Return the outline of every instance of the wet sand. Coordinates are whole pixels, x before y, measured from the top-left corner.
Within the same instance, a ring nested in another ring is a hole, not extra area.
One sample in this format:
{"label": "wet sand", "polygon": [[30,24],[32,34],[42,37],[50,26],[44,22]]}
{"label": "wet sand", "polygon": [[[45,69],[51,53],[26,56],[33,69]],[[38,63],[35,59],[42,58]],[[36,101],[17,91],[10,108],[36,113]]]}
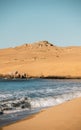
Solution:
{"label": "wet sand", "polygon": [[18,122],[8,126],[2,128],[1,130],[46,130],[44,129],[49,130],[81,130],[81,98],[76,98],[78,99],[74,99],[70,101],[64,103],[51,108],[49,108],[32,117],[29,118],[29,119]]}

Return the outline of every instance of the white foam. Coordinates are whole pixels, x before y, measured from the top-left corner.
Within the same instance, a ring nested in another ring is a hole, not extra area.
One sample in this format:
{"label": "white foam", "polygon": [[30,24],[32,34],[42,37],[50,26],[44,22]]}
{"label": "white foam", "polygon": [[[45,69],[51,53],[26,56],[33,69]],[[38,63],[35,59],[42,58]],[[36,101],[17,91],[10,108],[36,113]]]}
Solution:
{"label": "white foam", "polygon": [[19,109],[11,110],[7,110],[9,111],[5,110],[4,113],[5,114],[9,114],[19,112],[25,111],[30,109],[24,108],[26,109],[17,108]]}
{"label": "white foam", "polygon": [[42,98],[34,99],[30,100],[30,105],[31,103],[32,108],[45,107],[53,106],[67,101],[78,97],[81,97],[81,92],[73,92],[75,93],[70,93],[57,96],[53,97]]}
{"label": "white foam", "polygon": [[[57,105],[67,101],[73,99],[77,97],[81,97],[81,91],[76,91],[78,92],[67,93],[69,94],[64,94],[56,96],[51,97],[50,95],[50,97],[40,98],[28,98],[28,101],[30,104],[31,105],[31,110],[34,109],[39,108],[43,108]],[[6,110],[3,112],[7,114],[10,113],[14,113],[23,111],[28,110],[30,109],[30,108],[28,108],[22,109],[21,107],[17,107],[17,108],[14,109],[14,108],[11,110]],[[8,106],[11,107],[10,104],[13,102],[11,101],[9,101],[4,103],[7,103]],[[19,100],[19,99],[14,102],[19,102],[21,100],[23,100],[23,98],[21,99]]]}
{"label": "white foam", "polygon": [[4,99],[8,99],[8,98],[12,97],[12,94],[0,94],[0,101]]}

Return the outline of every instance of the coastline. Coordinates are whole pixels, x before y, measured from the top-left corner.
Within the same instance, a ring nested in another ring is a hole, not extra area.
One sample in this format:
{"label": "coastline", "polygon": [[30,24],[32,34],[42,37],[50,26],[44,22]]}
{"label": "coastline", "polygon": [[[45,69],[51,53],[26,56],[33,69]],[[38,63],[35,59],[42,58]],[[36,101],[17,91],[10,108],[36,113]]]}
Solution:
{"label": "coastline", "polygon": [[24,120],[19,121],[13,124],[0,128],[0,130],[15,130],[13,129],[18,130],[18,129],[20,130],[24,129],[25,130],[29,129],[34,130],[39,130],[43,129],[52,130],[81,130],[81,97],[79,98],[77,98],[66,102],[56,106],[49,108],[48,108],[45,110],[41,112],[40,112],[32,117],[31,115],[29,118],[28,118]]}
{"label": "coastline", "polygon": [[64,76],[59,76],[61,75],[57,76],[53,75],[54,76],[48,75],[50,76],[40,76],[42,75],[38,76],[30,76],[32,75],[28,76],[23,76],[22,78],[22,75],[19,77],[12,76],[14,77],[11,76],[13,75],[7,74],[6,75],[0,74],[0,79],[11,79],[9,80],[13,79],[11,80],[16,79],[22,79],[20,80],[24,79],[28,80],[26,79],[81,79],[81,76],[66,76],[68,75]]}
{"label": "coastline", "polygon": [[[49,43],[48,41],[41,41],[36,43],[30,44],[25,44],[21,46],[18,46],[14,48],[9,48],[0,50],[0,64],[1,62],[0,69],[0,77],[3,81],[12,80],[18,80],[23,81],[21,80],[36,79],[61,79],[65,80],[74,79],[75,80],[80,79],[81,81],[81,47],[59,47]],[[81,111],[81,98],[77,98],[59,105],[49,108],[44,111],[37,114],[32,118],[26,120],[18,121],[18,122],[2,128],[0,130],[12,130],[16,129],[23,130],[21,129],[27,130],[25,129],[32,130],[77,130],[81,130],[80,121],[81,123],[81,115],[80,117]],[[15,105],[18,103],[19,107],[23,109],[27,105],[26,103],[30,100],[24,100],[24,105],[20,102],[20,98],[16,104],[16,99],[15,101]],[[73,89],[76,94],[76,90],[79,94],[78,85],[77,88],[78,89]],[[18,84],[19,86],[23,88],[23,92],[25,91],[23,84],[22,85],[22,86]],[[15,106],[11,105],[11,102],[10,104],[12,109]],[[63,89],[62,91],[60,87],[59,89],[63,94]],[[68,92],[67,94],[67,98],[69,101],[68,96],[69,98]],[[75,94],[73,95],[73,90],[71,96],[75,96]],[[21,96],[20,97],[25,94],[23,93],[19,95]],[[59,102],[59,98],[57,98],[57,102]],[[17,89],[16,84],[15,86],[15,90]],[[80,83],[79,82],[79,87],[81,87]],[[56,95],[56,92],[54,89],[53,93],[55,92]],[[5,108],[10,109],[8,106]],[[46,92],[48,91],[44,91],[43,94]],[[38,91],[40,87],[39,85],[38,89]],[[50,87],[51,91],[52,93],[52,89]],[[66,96],[63,98],[66,99]],[[12,102],[12,104],[14,104],[14,102]],[[48,83],[45,84],[48,85]],[[3,112],[3,110],[0,111]],[[51,102],[50,100],[49,103]],[[40,107],[40,102],[39,105]]]}

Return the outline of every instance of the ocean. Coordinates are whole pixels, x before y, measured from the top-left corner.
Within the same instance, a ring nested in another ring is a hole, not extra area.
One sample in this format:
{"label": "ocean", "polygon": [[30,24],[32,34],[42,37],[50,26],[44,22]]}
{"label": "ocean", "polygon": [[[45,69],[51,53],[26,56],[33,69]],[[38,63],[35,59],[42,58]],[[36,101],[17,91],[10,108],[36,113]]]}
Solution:
{"label": "ocean", "polygon": [[5,79],[0,79],[0,127],[17,121],[18,120],[25,119],[23,118],[29,117],[29,116],[49,107],[57,105],[75,98],[77,97],[81,97],[81,80],[74,79],[59,79],[27,79],[29,80],[23,79],[15,79],[11,80]]}

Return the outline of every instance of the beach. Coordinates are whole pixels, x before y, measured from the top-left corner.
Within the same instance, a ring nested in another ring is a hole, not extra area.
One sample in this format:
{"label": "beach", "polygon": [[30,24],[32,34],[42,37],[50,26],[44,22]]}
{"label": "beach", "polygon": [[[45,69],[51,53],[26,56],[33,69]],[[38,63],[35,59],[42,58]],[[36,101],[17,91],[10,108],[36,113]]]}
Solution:
{"label": "beach", "polygon": [[21,0],[0,0],[0,130],[81,130],[81,0]]}
{"label": "beach", "polygon": [[[1,76],[0,83],[0,110],[2,114],[1,116],[0,114],[0,122],[1,130],[23,130],[21,129],[28,130],[45,130],[43,129],[50,130],[81,130],[81,97],[81,83],[81,47],[74,46],[70,47],[59,47],[52,44],[47,41],[41,41],[31,44],[23,44],[23,45],[12,48],[0,49],[0,78]],[[37,115],[36,112],[40,112]],[[23,121],[24,118],[28,118],[24,120]]]}
{"label": "beach", "polygon": [[44,130],[42,129],[51,130],[81,130],[81,98],[77,98],[75,99],[74,99],[70,101],[64,103],[56,106],[54,107],[49,108],[37,114],[32,116],[28,119],[23,120],[13,124],[7,126],[0,129],[1,130],[23,130],[21,129],[28,130]]}

